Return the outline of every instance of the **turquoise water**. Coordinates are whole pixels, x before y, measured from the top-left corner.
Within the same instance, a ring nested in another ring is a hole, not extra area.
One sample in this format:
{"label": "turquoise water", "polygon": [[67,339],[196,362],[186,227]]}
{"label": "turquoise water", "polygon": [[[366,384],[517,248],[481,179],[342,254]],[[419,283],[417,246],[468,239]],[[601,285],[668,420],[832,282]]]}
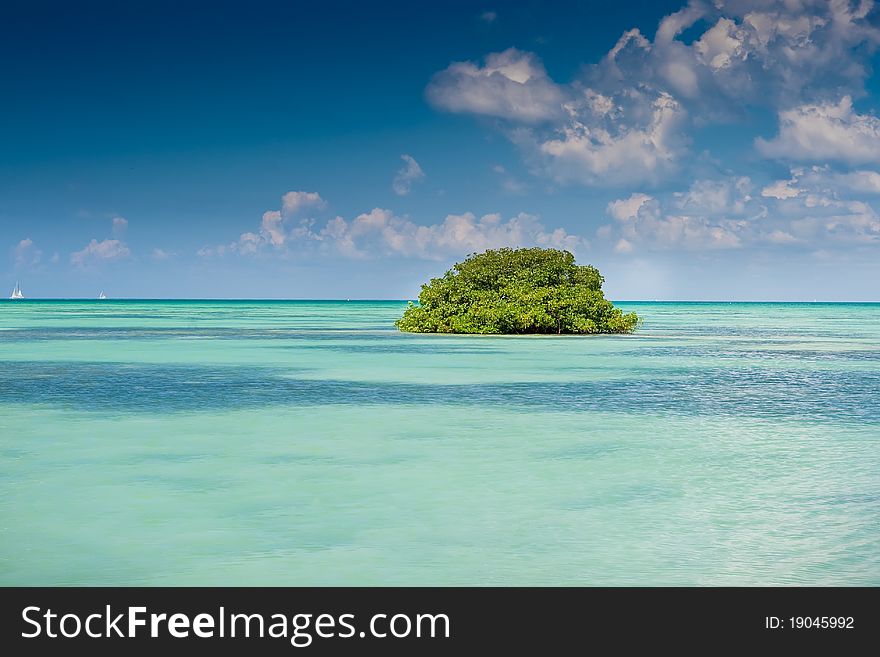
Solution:
{"label": "turquoise water", "polygon": [[405,308],[402,302],[249,302],[25,301],[0,303],[0,584],[57,585],[378,585],[453,584],[660,585],[880,584],[880,304],[621,303],[645,317],[644,328],[633,336],[563,337],[426,336],[398,334],[391,323]]}

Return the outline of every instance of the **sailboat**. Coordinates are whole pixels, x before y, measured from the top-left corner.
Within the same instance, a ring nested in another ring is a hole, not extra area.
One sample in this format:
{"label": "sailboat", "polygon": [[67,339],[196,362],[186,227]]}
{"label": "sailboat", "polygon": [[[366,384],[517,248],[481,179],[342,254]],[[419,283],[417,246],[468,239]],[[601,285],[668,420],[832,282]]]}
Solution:
{"label": "sailboat", "polygon": [[17,281],[13,291],[9,299],[24,299],[24,296],[22,292],[18,282]]}
{"label": "sailboat", "polygon": [[108,298],[104,292],[105,291],[101,291],[98,298],[100,300],[105,300]]}

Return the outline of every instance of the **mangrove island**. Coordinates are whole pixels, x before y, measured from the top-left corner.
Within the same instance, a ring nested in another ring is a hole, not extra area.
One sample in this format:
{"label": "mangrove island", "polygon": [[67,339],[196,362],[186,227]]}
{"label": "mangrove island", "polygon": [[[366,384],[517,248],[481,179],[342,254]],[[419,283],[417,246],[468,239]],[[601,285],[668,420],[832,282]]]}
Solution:
{"label": "mangrove island", "polygon": [[537,248],[503,248],[472,255],[454,266],[442,277],[433,279],[422,287],[417,304],[411,302],[401,318],[395,323],[400,331],[426,333],[492,334],[571,334],[632,333],[641,321],[635,313],[624,313],[605,298],[602,289],[604,279],[595,267],[576,264],[573,254],[564,250]]}

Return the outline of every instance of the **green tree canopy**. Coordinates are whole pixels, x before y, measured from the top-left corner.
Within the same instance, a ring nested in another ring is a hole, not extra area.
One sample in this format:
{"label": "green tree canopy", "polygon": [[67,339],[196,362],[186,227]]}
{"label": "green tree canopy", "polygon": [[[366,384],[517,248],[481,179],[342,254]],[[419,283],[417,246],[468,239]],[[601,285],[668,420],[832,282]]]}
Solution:
{"label": "green tree canopy", "polygon": [[456,265],[442,277],[433,279],[422,287],[418,304],[411,303],[396,325],[401,331],[432,333],[533,334],[562,334],[631,333],[641,321],[635,313],[625,314],[604,297],[602,290],[603,278],[597,269],[591,266],[578,266],[571,252],[554,249],[530,248],[513,249],[503,248],[472,255]]}

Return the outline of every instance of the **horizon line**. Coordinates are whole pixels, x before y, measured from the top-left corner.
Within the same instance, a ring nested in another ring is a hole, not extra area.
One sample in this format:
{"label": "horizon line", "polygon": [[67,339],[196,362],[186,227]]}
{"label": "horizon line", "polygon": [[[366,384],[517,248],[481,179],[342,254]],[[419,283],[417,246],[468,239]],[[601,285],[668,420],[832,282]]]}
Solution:
{"label": "horizon line", "polygon": [[[107,302],[120,301],[214,301],[260,302],[401,302],[417,301],[417,298],[325,298],[287,297],[255,297],[251,298],[239,297],[114,297],[102,299],[94,297],[29,297],[13,299],[4,297],[0,300],[12,302],[45,301],[103,301]],[[769,299],[765,300],[755,299],[609,299],[614,303],[785,303],[870,304],[880,303],[880,300]]]}

